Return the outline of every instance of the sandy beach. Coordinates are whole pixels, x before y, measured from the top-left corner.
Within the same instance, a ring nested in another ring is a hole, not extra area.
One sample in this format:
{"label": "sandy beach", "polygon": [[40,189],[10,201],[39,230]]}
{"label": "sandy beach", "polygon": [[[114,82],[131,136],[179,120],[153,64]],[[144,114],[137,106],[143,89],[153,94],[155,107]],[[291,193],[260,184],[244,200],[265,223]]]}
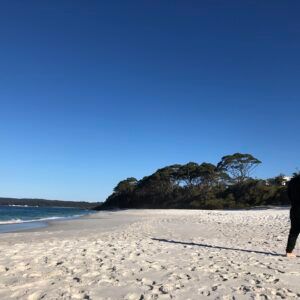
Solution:
{"label": "sandy beach", "polygon": [[284,256],[289,224],[288,209],[264,209],[245,211],[160,210],[127,210],[115,212],[101,212],[75,220],[51,222],[48,227],[24,232],[12,233],[4,233],[0,235],[0,299],[26,299],[30,300],[49,299],[201,299],[300,299],[300,258],[289,259]]}

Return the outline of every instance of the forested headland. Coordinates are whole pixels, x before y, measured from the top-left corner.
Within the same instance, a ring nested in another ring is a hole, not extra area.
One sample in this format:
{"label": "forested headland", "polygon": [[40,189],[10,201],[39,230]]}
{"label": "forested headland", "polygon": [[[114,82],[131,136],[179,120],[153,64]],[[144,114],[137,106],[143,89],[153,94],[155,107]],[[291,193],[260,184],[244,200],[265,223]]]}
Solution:
{"label": "forested headland", "polygon": [[235,153],[235,154],[222,157],[221,161],[216,165],[210,163],[204,162],[200,164],[192,162],[183,165],[179,164],[172,165],[159,169],[154,173],[139,180],[132,177],[120,181],[114,189],[113,194],[109,196],[103,204],[97,207],[98,210],[120,208],[174,208],[197,209],[231,209],[248,208],[258,206],[279,205],[289,205],[286,189],[286,180],[285,176],[281,174],[273,178],[265,179],[252,178],[254,171],[262,162],[250,154]]}

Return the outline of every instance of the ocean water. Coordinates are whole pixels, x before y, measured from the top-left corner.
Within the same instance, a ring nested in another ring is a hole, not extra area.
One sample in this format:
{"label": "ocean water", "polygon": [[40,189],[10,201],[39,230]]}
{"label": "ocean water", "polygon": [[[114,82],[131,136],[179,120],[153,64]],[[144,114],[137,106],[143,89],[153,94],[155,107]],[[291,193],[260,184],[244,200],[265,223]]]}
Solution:
{"label": "ocean water", "polygon": [[73,218],[85,215],[92,212],[88,210],[79,209],[75,208],[51,207],[41,207],[19,206],[0,206],[0,232],[6,232],[30,229],[38,227],[43,227],[47,226],[47,220],[64,219]]}

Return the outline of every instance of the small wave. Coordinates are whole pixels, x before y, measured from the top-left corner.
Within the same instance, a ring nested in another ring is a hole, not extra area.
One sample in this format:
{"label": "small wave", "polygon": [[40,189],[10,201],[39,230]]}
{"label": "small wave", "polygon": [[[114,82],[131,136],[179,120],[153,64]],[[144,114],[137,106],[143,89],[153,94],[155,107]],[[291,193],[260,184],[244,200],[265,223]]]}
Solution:
{"label": "small wave", "polygon": [[61,217],[57,216],[43,218],[35,219],[26,220],[20,219],[13,219],[5,221],[0,221],[0,225],[11,224],[16,224],[25,223],[36,222],[45,221],[58,220],[71,219],[79,217],[85,215],[83,214],[78,214],[80,215],[65,216]]}
{"label": "small wave", "polygon": [[25,222],[23,220],[19,219],[10,219],[12,220],[4,221],[0,221],[0,225],[5,224],[13,224]]}
{"label": "small wave", "polygon": [[23,205],[11,204],[7,206],[12,207],[27,207],[25,208],[29,207],[28,208],[34,207],[38,207],[40,206],[35,206]]}

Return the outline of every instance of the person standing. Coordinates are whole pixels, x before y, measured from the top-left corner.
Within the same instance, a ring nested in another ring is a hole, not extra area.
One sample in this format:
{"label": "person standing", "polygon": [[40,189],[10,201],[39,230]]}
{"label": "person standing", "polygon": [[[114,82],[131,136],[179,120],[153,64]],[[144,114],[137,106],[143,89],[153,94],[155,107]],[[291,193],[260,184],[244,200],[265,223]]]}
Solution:
{"label": "person standing", "polygon": [[295,247],[298,236],[300,232],[300,174],[296,174],[290,181],[288,185],[288,196],[290,200],[291,204],[290,215],[291,226],[288,238],[287,246],[286,251],[286,256],[289,257],[293,257],[297,256],[293,253],[293,251]]}

